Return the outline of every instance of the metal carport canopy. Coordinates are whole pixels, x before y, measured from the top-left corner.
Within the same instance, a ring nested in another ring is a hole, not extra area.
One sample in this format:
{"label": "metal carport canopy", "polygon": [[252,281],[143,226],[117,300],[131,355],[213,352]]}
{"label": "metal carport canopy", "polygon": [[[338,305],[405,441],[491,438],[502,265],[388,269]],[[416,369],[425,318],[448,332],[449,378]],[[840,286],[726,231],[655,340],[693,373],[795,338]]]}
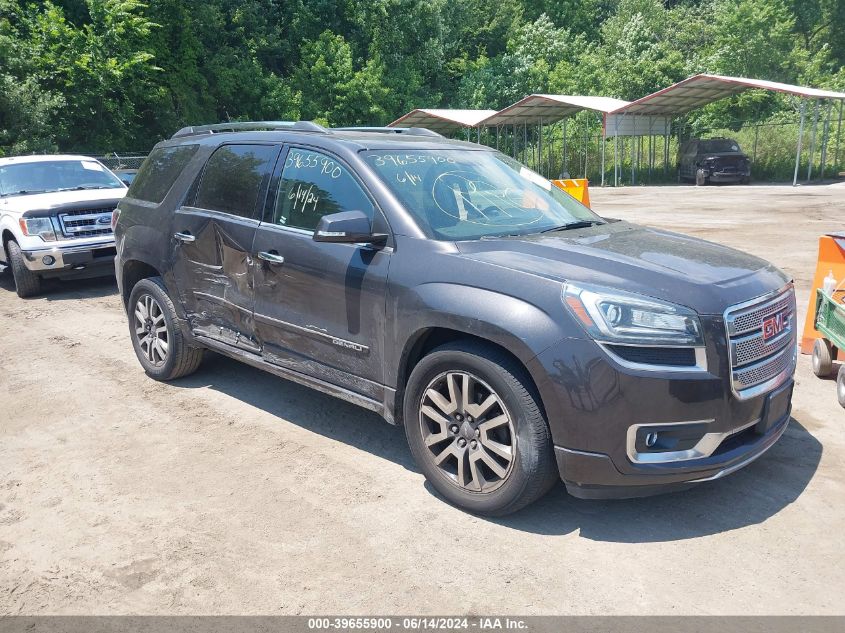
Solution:
{"label": "metal carport canopy", "polygon": [[496,114],[496,110],[466,109],[415,109],[389,124],[389,127],[423,127],[441,133],[450,133],[463,128],[475,128],[486,119]]}
{"label": "metal carport canopy", "polygon": [[[818,102],[823,99],[840,101],[840,126],[842,118],[842,102],[845,102],[845,93],[825,90],[765,80],[709,74],[698,74],[628,104],[611,113],[611,116],[626,115],[661,116],[683,115],[692,110],[724,98],[732,96],[750,89],[760,89],[793,95],[801,99],[799,131],[793,180],[793,185],[797,185],[802,148],[802,142],[805,119],[805,99],[812,99],[816,101],[816,111],[814,119],[807,180],[810,181],[812,170],[812,159],[815,149],[816,129],[818,121]],[[828,108],[828,119],[824,129],[829,128],[830,110]]]}
{"label": "metal carport canopy", "polygon": [[584,110],[591,110],[603,113],[613,112],[629,104],[626,101],[609,97],[596,96],[532,94],[498,112],[494,112],[490,117],[481,122],[483,126],[494,126],[520,124],[544,124],[556,122]]}
{"label": "metal carport canopy", "polygon": [[760,89],[790,94],[804,98],[845,100],[845,93],[817,89],[763,80],[707,74],[698,74],[666,88],[636,100],[615,110],[614,114],[659,115],[681,115],[715,101],[752,89]]}

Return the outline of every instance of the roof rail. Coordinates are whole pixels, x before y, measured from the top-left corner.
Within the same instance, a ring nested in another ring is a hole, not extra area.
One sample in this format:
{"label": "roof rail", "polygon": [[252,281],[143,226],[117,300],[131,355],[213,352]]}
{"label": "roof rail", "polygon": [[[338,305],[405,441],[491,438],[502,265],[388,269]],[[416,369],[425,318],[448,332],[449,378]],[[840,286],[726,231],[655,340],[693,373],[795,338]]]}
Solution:
{"label": "roof rail", "polygon": [[277,130],[300,131],[305,132],[328,133],[326,128],[312,121],[260,121],[258,122],[233,122],[196,126],[190,126],[182,128],[171,137],[173,139],[198,135],[242,131]]}
{"label": "roof rail", "polygon": [[356,131],[376,133],[395,134],[402,134],[420,136],[442,137],[442,135],[434,131],[427,128],[415,127],[404,128],[396,127],[370,127],[362,126],[360,127],[343,127],[333,128],[329,131]]}

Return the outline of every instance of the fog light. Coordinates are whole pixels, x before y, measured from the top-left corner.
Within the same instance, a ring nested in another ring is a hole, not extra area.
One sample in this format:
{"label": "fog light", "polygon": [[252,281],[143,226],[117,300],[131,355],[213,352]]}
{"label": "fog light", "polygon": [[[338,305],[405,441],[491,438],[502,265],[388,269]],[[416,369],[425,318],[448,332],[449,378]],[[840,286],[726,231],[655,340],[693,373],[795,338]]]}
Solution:
{"label": "fog light", "polygon": [[45,255],[47,256],[42,257],[42,263],[47,266],[52,266],[55,262],[56,261],[54,257],[49,255]]}
{"label": "fog light", "polygon": [[654,432],[649,432],[646,436],[645,440],[646,446],[650,448],[656,446],[658,439],[658,434]]}

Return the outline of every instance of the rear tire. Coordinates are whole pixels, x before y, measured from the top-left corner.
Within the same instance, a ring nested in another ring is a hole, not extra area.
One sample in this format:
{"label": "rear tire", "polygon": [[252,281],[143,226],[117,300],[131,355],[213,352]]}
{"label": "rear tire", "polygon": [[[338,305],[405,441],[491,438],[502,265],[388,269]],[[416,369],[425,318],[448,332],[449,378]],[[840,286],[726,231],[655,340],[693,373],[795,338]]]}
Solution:
{"label": "rear tire", "polygon": [[185,341],[181,330],[177,323],[177,313],[160,277],[141,279],[133,288],[128,302],[129,330],[135,353],[148,376],[158,381],[169,381],[189,375],[195,372],[201,363],[204,349],[191,346]]}
{"label": "rear tire", "polygon": [[827,377],[832,373],[832,353],[831,344],[825,339],[820,338],[815,340],[812,356],[812,368],[815,375],[822,378]]}
{"label": "rear tire", "polygon": [[549,428],[542,412],[539,400],[524,369],[504,352],[470,341],[458,341],[438,347],[422,359],[411,373],[404,398],[405,431],[414,459],[431,485],[450,503],[475,514],[500,516],[515,512],[543,496],[559,480]]}
{"label": "rear tire", "polygon": [[845,364],[841,364],[839,369],[837,377],[837,397],[839,404],[843,407],[845,407]]}
{"label": "rear tire", "polygon": [[9,241],[6,246],[7,252],[7,260],[12,273],[16,288],[17,295],[21,298],[26,298],[34,296],[41,292],[41,280],[40,276],[26,268],[24,257],[19,245],[14,241]]}

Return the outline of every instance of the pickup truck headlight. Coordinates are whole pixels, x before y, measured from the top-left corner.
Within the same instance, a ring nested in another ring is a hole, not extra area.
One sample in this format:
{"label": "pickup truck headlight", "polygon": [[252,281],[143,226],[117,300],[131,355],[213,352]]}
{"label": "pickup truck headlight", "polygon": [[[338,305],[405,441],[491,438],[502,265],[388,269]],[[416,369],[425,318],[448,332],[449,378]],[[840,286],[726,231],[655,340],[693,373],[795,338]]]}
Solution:
{"label": "pickup truck headlight", "polygon": [[652,346],[656,345],[697,347],[704,345],[700,322],[696,313],[685,307],[629,292],[583,284],[566,283],[563,290],[564,303],[595,340],[603,342]]}
{"label": "pickup truck headlight", "polygon": [[40,237],[45,241],[56,241],[56,234],[50,218],[21,218],[19,222],[23,234],[27,236],[36,236]]}

